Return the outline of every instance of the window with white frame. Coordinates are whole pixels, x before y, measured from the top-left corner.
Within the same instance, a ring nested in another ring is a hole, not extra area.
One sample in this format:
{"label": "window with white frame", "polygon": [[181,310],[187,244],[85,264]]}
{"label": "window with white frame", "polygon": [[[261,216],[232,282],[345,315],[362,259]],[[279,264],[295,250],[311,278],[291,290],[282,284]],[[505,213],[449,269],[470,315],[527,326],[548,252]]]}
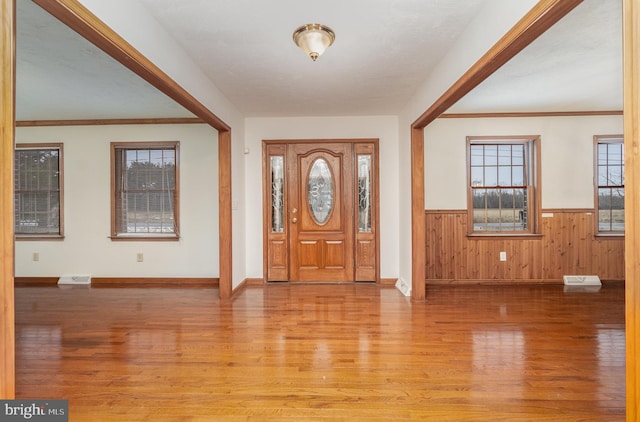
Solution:
{"label": "window with white frame", "polygon": [[14,228],[16,239],[23,239],[63,237],[63,162],[62,157],[63,147],[61,143],[40,143],[36,144],[17,144],[14,153]]}
{"label": "window with white frame", "polygon": [[596,135],[593,140],[596,146],[596,176],[597,234],[624,234],[624,187],[625,183],[624,164],[624,144],[622,135],[606,136]]}
{"label": "window with white frame", "polygon": [[470,234],[537,234],[538,209],[539,147],[539,137],[517,137],[467,137],[468,171],[468,206]]}
{"label": "window with white frame", "polygon": [[111,143],[112,203],[111,239],[177,239],[179,235],[178,225],[179,195],[179,142],[140,142],[136,143]]}

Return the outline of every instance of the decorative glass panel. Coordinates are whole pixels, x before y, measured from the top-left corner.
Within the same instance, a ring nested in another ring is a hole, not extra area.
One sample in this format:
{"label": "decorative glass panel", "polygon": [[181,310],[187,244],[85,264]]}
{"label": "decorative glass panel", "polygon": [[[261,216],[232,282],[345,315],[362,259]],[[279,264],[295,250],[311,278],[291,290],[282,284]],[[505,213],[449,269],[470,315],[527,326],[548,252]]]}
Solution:
{"label": "decorative glass panel", "polygon": [[272,232],[284,233],[284,182],[283,175],[284,171],[283,156],[272,156],[270,161],[271,167],[271,186]]}
{"label": "decorative glass panel", "polygon": [[321,158],[317,158],[311,167],[308,177],[308,201],[311,213],[315,221],[319,224],[325,224],[328,220],[332,210],[334,198],[333,177],[331,173],[327,161]]}
{"label": "decorative glass panel", "polygon": [[358,222],[358,232],[371,232],[371,155],[358,155],[358,207],[359,211]]}

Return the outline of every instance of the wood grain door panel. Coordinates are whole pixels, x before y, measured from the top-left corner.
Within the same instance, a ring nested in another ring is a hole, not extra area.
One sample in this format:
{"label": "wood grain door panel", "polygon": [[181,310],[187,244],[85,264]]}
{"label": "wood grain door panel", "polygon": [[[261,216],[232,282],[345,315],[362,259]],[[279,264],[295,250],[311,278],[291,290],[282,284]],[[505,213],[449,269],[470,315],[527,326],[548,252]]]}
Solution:
{"label": "wood grain door panel", "polygon": [[[353,187],[352,144],[340,144],[299,144],[291,145],[288,152],[289,183],[288,188],[289,199],[290,255],[290,281],[354,281],[353,259]],[[319,218],[315,215],[309,197],[314,197],[319,183],[333,186],[333,194],[331,199],[323,202],[324,209]],[[319,160],[323,160],[329,172],[310,181],[312,169]]]}

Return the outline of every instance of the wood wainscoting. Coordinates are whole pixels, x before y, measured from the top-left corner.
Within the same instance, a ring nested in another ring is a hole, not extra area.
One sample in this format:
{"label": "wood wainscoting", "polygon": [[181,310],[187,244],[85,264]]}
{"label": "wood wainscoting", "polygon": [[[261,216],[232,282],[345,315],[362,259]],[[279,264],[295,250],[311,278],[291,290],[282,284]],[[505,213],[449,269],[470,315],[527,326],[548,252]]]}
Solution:
{"label": "wood wainscoting", "polygon": [[[428,284],[476,282],[557,282],[562,280],[563,275],[598,275],[602,280],[615,281],[624,280],[624,237],[598,237],[594,236],[595,224],[595,213],[593,209],[545,209],[541,221],[541,236],[529,239],[523,238],[469,238],[467,228],[467,210],[425,210],[426,240],[426,280]],[[502,262],[498,259],[501,251],[507,252],[507,260]]]}

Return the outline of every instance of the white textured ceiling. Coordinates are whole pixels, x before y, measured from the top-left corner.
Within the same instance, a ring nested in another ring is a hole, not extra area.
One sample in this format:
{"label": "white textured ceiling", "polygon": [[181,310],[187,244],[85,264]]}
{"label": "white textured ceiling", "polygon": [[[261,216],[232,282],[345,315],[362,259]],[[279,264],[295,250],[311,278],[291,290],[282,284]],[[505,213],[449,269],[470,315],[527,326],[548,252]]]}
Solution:
{"label": "white textured ceiling", "polygon": [[182,117],[193,117],[192,114],[50,15],[30,0],[17,0],[16,51],[16,120],[120,119],[127,118]]}
{"label": "white textured ceiling", "polygon": [[[488,0],[326,0],[317,4],[295,0],[256,1],[252,0],[139,0],[182,46],[213,82],[244,115],[251,116],[349,115],[397,114],[468,23]],[[453,107],[450,112],[617,110],[622,109],[621,0],[586,0],[563,20]],[[187,117],[191,114],[48,15],[29,0],[17,0],[17,120]],[[296,47],[291,38],[293,29],[311,21],[331,26],[336,32],[336,42],[314,63]]]}
{"label": "white textured ceiling", "polygon": [[533,112],[622,110],[622,0],[586,0],[555,25],[451,108],[448,112]]}
{"label": "white textured ceiling", "polygon": [[[447,0],[326,0],[319,3],[296,0],[259,1],[251,0],[194,0],[186,1],[164,0],[140,0],[167,31],[171,33],[218,87],[240,110],[249,115],[292,115],[395,114],[406,104],[417,86],[423,82],[431,69],[446,52],[486,0],[451,1]],[[292,40],[292,32],[305,23],[319,23],[331,27],[336,33],[335,43],[315,62],[305,56]]]}

